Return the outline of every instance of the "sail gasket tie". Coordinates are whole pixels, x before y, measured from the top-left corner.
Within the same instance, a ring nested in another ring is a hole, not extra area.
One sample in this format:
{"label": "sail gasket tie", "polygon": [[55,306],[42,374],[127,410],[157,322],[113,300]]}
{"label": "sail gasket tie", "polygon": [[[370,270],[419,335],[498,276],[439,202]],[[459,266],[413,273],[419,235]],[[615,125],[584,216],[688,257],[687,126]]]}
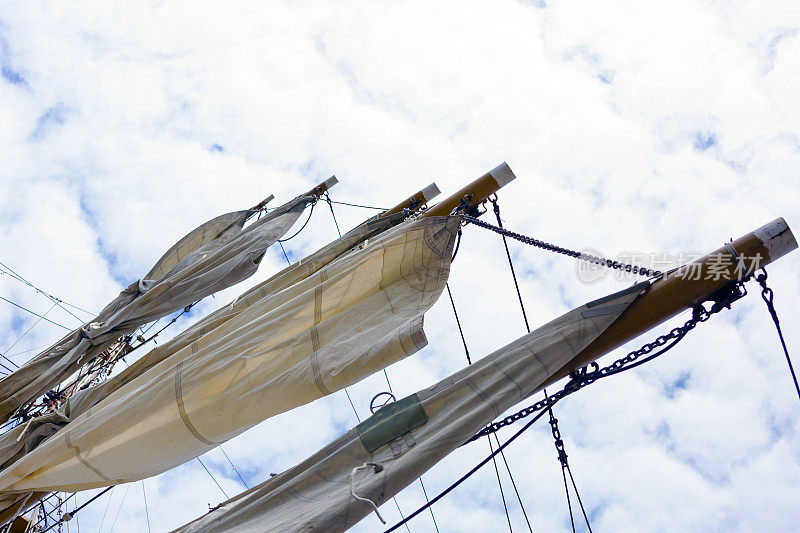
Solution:
{"label": "sail gasket tie", "polygon": [[349,477],[350,483],[350,493],[352,497],[358,501],[369,504],[383,524],[386,524],[386,520],[381,515],[376,504],[371,500],[367,498],[359,496],[355,493],[354,488],[355,475],[359,470],[372,467],[374,473],[382,472],[384,468],[382,464],[371,462],[366,462],[361,465],[354,468],[351,472]]}

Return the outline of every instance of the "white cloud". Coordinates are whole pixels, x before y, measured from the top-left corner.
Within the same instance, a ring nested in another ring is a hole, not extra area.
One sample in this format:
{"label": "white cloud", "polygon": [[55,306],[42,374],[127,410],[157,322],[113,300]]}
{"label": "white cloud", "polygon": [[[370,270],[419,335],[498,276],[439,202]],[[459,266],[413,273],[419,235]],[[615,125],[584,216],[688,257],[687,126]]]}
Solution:
{"label": "white cloud", "polygon": [[[74,304],[96,311],[125,284],[141,275],[177,237],[217,213],[249,206],[272,192],[282,202],[335,172],[341,180],[332,198],[386,207],[435,179],[446,194],[506,159],[520,178],[499,194],[507,227],[573,248],[594,247],[606,253],[708,251],[779,216],[800,228],[797,170],[800,159],[800,7],[794,2],[686,2],[574,2],[344,3],[334,5],[153,3],[22,4],[0,8],[0,143],[4,160],[0,170],[0,258],[39,286]],[[700,327],[665,359],[572,396],[556,409],[576,476],[597,530],[787,530],[800,519],[796,484],[800,446],[797,404],[769,317],[755,292],[732,311]],[[450,283],[474,360],[524,333],[502,247],[495,235],[467,227]],[[341,393],[270,420],[224,445],[251,486],[301,460],[356,421],[345,395]],[[610,278],[592,286],[578,283],[572,260],[511,244],[531,327],[622,285]],[[507,453],[528,513],[538,531],[568,528],[560,469],[546,424],[514,443]],[[425,318],[430,347],[387,370],[397,394],[411,393],[463,366],[465,359],[446,295]],[[223,497],[196,461],[146,482],[151,525],[158,532],[187,521]],[[492,467],[488,467],[433,508],[442,530],[495,531],[505,523]],[[799,347],[800,253],[795,252],[769,269],[789,348]],[[487,453],[486,445],[477,444],[454,453],[424,477],[429,496],[437,493]],[[325,205],[320,205],[306,231],[287,247],[295,254],[306,253],[336,236]],[[140,484],[132,484],[114,530],[142,531],[145,519]],[[283,257],[273,249],[255,278],[202,303],[199,312],[207,313],[280,268]],[[0,276],[0,294],[43,314],[49,301],[6,276]],[[0,304],[0,350],[10,345],[33,318]],[[242,489],[237,477],[219,451],[202,458],[229,494]],[[382,373],[350,388],[362,417],[373,394],[386,388]],[[43,323],[14,348],[15,353],[58,339],[60,328]],[[405,514],[424,501],[417,483],[397,496]],[[344,230],[370,213],[337,205],[336,214]],[[80,513],[83,524],[100,524],[106,496]],[[515,530],[527,529],[508,483],[504,484]],[[428,514],[410,523],[414,532],[434,530]],[[56,308],[47,317],[70,326],[78,321]],[[115,489],[108,514],[117,512],[125,487]],[[379,522],[371,515],[355,530],[376,531]],[[399,516],[390,502],[381,509],[391,519]]]}

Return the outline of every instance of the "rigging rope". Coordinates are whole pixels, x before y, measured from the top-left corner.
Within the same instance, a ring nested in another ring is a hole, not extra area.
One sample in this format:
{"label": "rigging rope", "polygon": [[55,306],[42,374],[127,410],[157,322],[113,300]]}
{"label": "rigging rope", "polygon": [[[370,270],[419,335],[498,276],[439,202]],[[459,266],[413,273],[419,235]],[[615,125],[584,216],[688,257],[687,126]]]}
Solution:
{"label": "rigging rope", "polygon": [[[330,211],[336,227],[338,235],[341,239],[342,235],[333,209],[332,202],[328,193],[325,193],[325,198],[330,208]],[[355,415],[358,422],[362,423],[351,397],[347,388],[345,386],[344,391]],[[395,496],[393,500],[401,517],[401,520],[405,520],[403,513]],[[384,368],[384,374],[391,392],[391,385],[389,382],[388,374]],[[431,509],[431,514],[436,531],[439,532],[432,510]],[[420,483],[422,486],[423,492],[425,495],[426,501],[428,500],[422,480],[420,476]],[[406,529],[410,532],[409,526],[406,523]],[[289,262],[288,256],[286,258]],[[284,255],[286,256],[285,250]]]}
{"label": "rigging rope", "polygon": [[333,209],[332,200],[331,200],[328,192],[326,192],[325,195],[325,201],[328,203],[332,217],[336,227],[336,228],[340,238],[342,235]]}
{"label": "rigging rope", "polygon": [[779,319],[773,303],[774,293],[772,289],[767,286],[766,282],[767,278],[767,274],[766,270],[762,268],[762,273],[756,276],[756,280],[762,288],[761,295],[773,320],[775,326],[781,343],[795,388],[800,400],[800,385],[798,385],[798,381],[782,332]]}
{"label": "rigging rope", "polygon": [[222,452],[237,475],[247,489],[249,489],[249,486],[233,463],[228,455],[223,448],[221,444],[219,447]]}
{"label": "rigging rope", "polygon": [[[710,309],[706,309],[702,304],[697,304],[692,311],[692,317],[682,326],[676,327],[647,344],[606,366],[601,368],[595,363],[591,363],[585,367],[570,373],[571,380],[559,391],[497,422],[492,423],[469,439],[465,444],[497,431],[501,428],[511,424],[536,412],[554,405],[560,399],[571,394],[600,379],[632,369],[661,355],[675,346],[698,324],[706,321],[715,314],[730,306],[734,302],[747,294],[741,282],[737,282],[725,288],[725,292],[716,296]],[[589,371],[590,366],[593,370]]]}
{"label": "rigging rope", "polygon": [[82,323],[86,322],[73,313],[61,305],[62,303],[91,315],[95,317],[95,314],[79,307],[68,303],[40,289],[31,283],[4,263],[0,262],[0,265],[4,268],[0,268],[0,273],[11,275],[15,279],[30,287],[55,303],[65,311]]}
{"label": "rigging rope", "polygon": [[[528,320],[521,293],[509,249],[506,237],[505,235],[501,235],[507,257],[510,270],[515,287],[526,330],[530,334],[530,329]],[[527,524],[529,531],[532,533],[532,526],[529,520],[522,500],[513,477],[511,470],[504,453],[501,453],[502,458],[506,465],[514,490]],[[496,193],[491,200],[493,206],[493,210],[499,227],[503,228],[502,220],[500,214],[500,209]],[[499,447],[500,444],[496,434],[495,433],[495,438]]]}
{"label": "rigging rope", "polygon": [[117,521],[118,517],[123,506],[128,492],[130,488],[130,484],[126,484],[126,489],[124,493],[119,507],[111,527],[109,531],[109,533],[113,532],[113,530]]}
{"label": "rigging rope", "polygon": [[[113,491],[115,487],[116,486],[112,486],[102,492],[105,492],[109,490],[109,488],[112,492],[109,496],[105,510],[102,516],[100,524],[98,528],[98,532],[102,530],[102,527],[108,510],[110,506],[111,501],[113,497]],[[87,504],[89,503],[88,501]]]}
{"label": "rigging rope", "polygon": [[486,458],[464,475],[424,505],[419,508],[410,515],[403,521],[396,524],[383,533],[390,533],[398,528],[406,522],[412,519],[445,496],[470,477],[494,457],[501,452],[512,442],[542,416],[547,411],[541,411],[522,428],[494,451],[491,455]]}
{"label": "rigging rope", "polygon": [[43,316],[38,314],[33,311],[1,296],[0,295],[0,299],[9,303],[25,311],[46,321],[69,331],[73,331],[71,329],[61,324],[48,319]]}
{"label": "rigging rope", "polygon": [[[528,527],[530,532],[532,532],[532,526],[526,511],[522,503],[520,494],[512,474],[510,466],[508,462],[504,453],[501,453],[501,458],[502,458],[509,476],[514,491],[519,503],[526,523]],[[500,446],[500,442],[498,438],[496,432],[494,435],[497,445]]]}
{"label": "rigging rope", "polygon": [[561,466],[571,525],[573,533],[576,531],[569,490],[567,479],[567,473],[568,473],[588,529],[590,533],[592,532],[591,526],[569,464],[568,459],[558,425],[558,421],[554,415],[551,407],[548,407],[549,421],[557,453],[557,457]]}
{"label": "rigging rope", "polygon": [[291,262],[289,259],[285,249],[282,243],[280,242],[278,242],[279,245],[288,264],[291,264]]}
{"label": "rigging rope", "polygon": [[[510,516],[504,493],[497,463],[496,457],[493,457],[493,463],[499,488],[504,510],[506,515],[509,531],[513,532]],[[489,445],[490,453],[494,453],[492,442],[490,436],[487,439]]]}
{"label": "rigging rope", "polygon": [[[472,364],[468,348],[460,322],[449,285],[447,282],[446,286],[454,315],[462,341],[468,365]],[[500,492],[501,498],[507,519],[509,530],[513,532],[508,507],[506,503],[501,480],[499,475],[499,471],[497,465],[496,460],[493,455],[494,466],[497,474],[498,485]],[[503,455],[503,460],[505,461],[508,472],[513,484],[515,485],[511,472],[504,454]],[[492,446],[491,439],[487,436],[490,451],[493,451]],[[522,501],[519,499],[520,504],[522,507]],[[519,493],[517,491],[517,496],[519,497]]]}
{"label": "rigging rope", "polygon": [[472,216],[464,214],[463,219],[464,221],[533,246],[588,262],[631,273],[647,277],[657,277],[664,274],[660,271],[623,263],[558,246],[490,224]]}
{"label": "rigging rope", "polygon": [[317,202],[315,201],[311,203],[311,208],[308,216],[306,220],[300,229],[294,234],[290,237],[283,239],[278,239],[277,242],[281,243],[286,242],[294,238],[305,229],[310,220],[313,213],[314,208]]}
{"label": "rigging rope", "polygon": [[144,483],[144,479],[141,480],[141,484],[146,515],[146,518],[148,533],[151,531],[150,523],[149,512],[146,495],[146,492]]}
{"label": "rigging rope", "polygon": [[[590,533],[592,530],[569,465],[557,421],[550,406],[548,410],[550,423],[556,449],[558,453],[558,459],[561,465],[568,507],[573,533],[575,533],[575,526],[569,490],[566,478],[566,472],[569,472],[575,492]],[[501,235],[509,266],[523,318],[527,332],[531,332],[524,304],[507,241],[505,233]],[[490,200],[492,204],[498,227],[504,230],[496,193]],[[520,504],[527,519],[521,499],[517,493]],[[544,395],[547,399],[547,390],[543,389]],[[528,521],[529,528],[532,533],[532,527]]]}
{"label": "rigging rope", "polygon": [[18,343],[51,311],[58,305],[54,303],[47,312],[46,312],[40,317],[21,335],[3,352],[2,357],[12,364],[15,368],[19,368],[19,366],[5,355]]}
{"label": "rigging rope", "polygon": [[386,209],[388,208],[377,207],[364,205],[345,202],[329,200],[330,203],[343,205],[356,207],[375,210],[384,211],[388,210]]}
{"label": "rigging rope", "polygon": [[[653,341],[617,360],[606,367],[600,368],[594,362],[590,366],[597,369],[589,373],[587,366],[570,374],[571,379],[562,390],[500,421],[491,424],[467,440],[464,444],[474,441],[485,435],[495,433],[501,428],[509,425],[520,419],[535,415],[529,421],[491,454],[427,503],[416,510],[404,520],[410,520],[438,501],[470,477],[515,440],[528,429],[547,412],[547,408],[552,406],[565,397],[600,379],[631,369],[664,353],[676,345],[690,331],[698,324],[706,321],[713,315],[729,307],[735,301],[746,295],[742,283],[738,282],[726,288],[726,292],[717,295],[711,308],[707,310],[701,303],[694,307],[692,317],[682,326],[674,328],[667,333],[658,337]],[[402,520],[383,533],[390,533],[404,524]],[[656,347],[662,348],[644,359],[638,360],[643,355],[650,354]],[[674,341],[667,345],[668,340]]]}
{"label": "rigging rope", "polygon": [[449,286],[449,282],[446,282],[446,287],[453,311],[456,322],[463,345],[468,365],[472,365],[471,359],[459,318],[456,309],[452,295],[452,293]]}
{"label": "rigging rope", "polygon": [[225,491],[221,486],[214,476],[198,456],[197,459],[199,463],[200,463],[211,478],[227,499],[231,499],[230,498]]}

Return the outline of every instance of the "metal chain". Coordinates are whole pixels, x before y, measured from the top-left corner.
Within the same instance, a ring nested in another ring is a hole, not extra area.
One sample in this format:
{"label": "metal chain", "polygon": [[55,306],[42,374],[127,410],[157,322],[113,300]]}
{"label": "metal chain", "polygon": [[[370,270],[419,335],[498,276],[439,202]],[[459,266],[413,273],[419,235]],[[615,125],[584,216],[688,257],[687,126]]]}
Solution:
{"label": "metal chain", "polygon": [[610,268],[646,277],[656,277],[661,276],[663,272],[620,262],[554,245],[543,241],[490,224],[472,216],[464,214],[463,219],[464,221],[514,239],[529,245],[578,259]]}
{"label": "metal chain", "polygon": [[652,341],[633,351],[609,365],[601,368],[595,362],[570,373],[571,380],[559,391],[499,421],[492,423],[467,440],[465,444],[490,434],[544,409],[551,407],[561,399],[593,383],[599,379],[625,371],[655,358],[673,347],[690,331],[698,324],[706,321],[713,315],[729,307],[735,301],[746,295],[743,282],[737,282],[711,297],[714,303],[708,310],[703,304],[694,305],[692,316],[683,326],[676,327]]}

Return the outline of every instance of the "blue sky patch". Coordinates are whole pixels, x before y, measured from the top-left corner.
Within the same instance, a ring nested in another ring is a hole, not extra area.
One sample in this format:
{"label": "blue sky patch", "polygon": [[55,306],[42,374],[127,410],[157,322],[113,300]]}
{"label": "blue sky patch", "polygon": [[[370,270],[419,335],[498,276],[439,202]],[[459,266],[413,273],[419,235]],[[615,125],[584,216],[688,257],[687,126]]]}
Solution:
{"label": "blue sky patch", "polygon": [[[15,85],[28,86],[27,82],[17,69],[13,68],[9,63],[9,58],[11,54],[9,46],[7,41],[0,36],[0,76],[8,82]],[[0,20],[0,25],[3,23]]]}
{"label": "blue sky patch", "polygon": [[0,75],[2,75],[2,78],[12,84],[17,85],[27,86],[27,83],[20,73],[5,64],[0,67]]}
{"label": "blue sky patch", "polygon": [[611,84],[613,81],[614,76],[613,73],[607,72],[602,72],[597,76],[600,81],[605,84]]}
{"label": "blue sky patch", "polygon": [[705,151],[714,146],[718,144],[716,134],[712,133],[702,132],[697,132],[695,135],[693,145],[696,150],[701,151]]}
{"label": "blue sky patch", "polygon": [[37,121],[37,125],[32,134],[32,138],[38,141],[44,138],[52,127],[64,124],[67,107],[60,103],[49,108],[41,115]]}
{"label": "blue sky patch", "polygon": [[678,377],[670,383],[665,385],[665,395],[670,399],[675,399],[681,390],[686,390],[691,379],[691,371],[685,371],[680,373]]}

